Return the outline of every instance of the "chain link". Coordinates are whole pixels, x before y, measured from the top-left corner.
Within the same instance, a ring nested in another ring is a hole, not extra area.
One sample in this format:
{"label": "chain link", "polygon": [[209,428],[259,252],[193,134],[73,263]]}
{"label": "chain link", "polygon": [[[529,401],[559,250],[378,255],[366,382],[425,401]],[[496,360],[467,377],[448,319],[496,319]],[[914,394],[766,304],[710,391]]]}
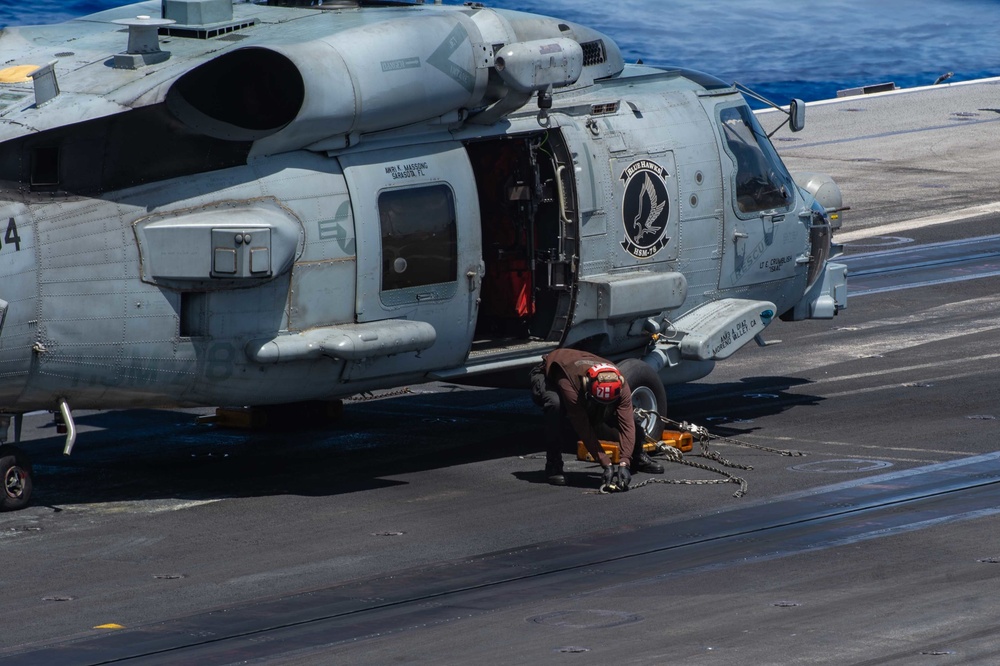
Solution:
{"label": "chain link", "polygon": [[[727,459],[717,452],[710,449],[709,444],[713,439],[744,447],[785,456],[805,456],[803,452],[778,449],[712,434],[704,426],[672,420],[654,411],[637,408],[636,413],[641,417],[653,415],[665,424],[674,426],[680,430],[688,432],[698,439],[701,451],[700,457],[716,461],[726,467],[744,470],[753,470],[752,466],[736,463]],[[686,459],[680,449],[655,441],[647,435],[647,440],[657,445],[657,451],[665,461],[704,470],[724,476],[724,479],[705,479],[689,480],[667,479],[652,477],[632,486],[633,490],[652,484],[693,485],[705,485],[735,483],[741,488],[733,494],[733,498],[742,498],[749,488],[746,480],[721,469]],[[609,491],[602,487],[598,493],[607,495]]]}
{"label": "chain link", "polygon": [[654,411],[636,408],[635,412],[641,416],[653,415],[665,424],[672,425],[697,437],[702,444],[703,451],[707,450],[707,441],[716,440],[747,448],[778,454],[784,456],[795,457],[806,456],[803,452],[799,451],[779,449],[743,441],[719,435],[712,435],[706,427],[686,422],[679,422],[668,418]]}

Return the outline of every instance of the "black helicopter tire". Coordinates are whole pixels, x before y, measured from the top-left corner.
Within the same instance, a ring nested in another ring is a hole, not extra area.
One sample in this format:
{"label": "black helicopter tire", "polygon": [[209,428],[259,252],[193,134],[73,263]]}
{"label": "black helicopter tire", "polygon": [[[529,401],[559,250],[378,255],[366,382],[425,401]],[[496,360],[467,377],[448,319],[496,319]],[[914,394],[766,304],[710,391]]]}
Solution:
{"label": "black helicopter tire", "polygon": [[30,502],[33,488],[33,475],[30,462],[24,452],[15,446],[5,445],[0,447],[0,511],[11,511],[23,508]]}
{"label": "black helicopter tire", "polygon": [[[637,416],[639,424],[650,438],[659,442],[665,425],[658,415],[666,416],[667,402],[665,387],[656,372],[651,366],[639,359],[630,358],[616,364],[631,390],[633,407],[646,410],[651,413],[646,416]],[[597,429],[599,438],[613,441],[617,439],[617,430],[612,423],[603,424]]]}

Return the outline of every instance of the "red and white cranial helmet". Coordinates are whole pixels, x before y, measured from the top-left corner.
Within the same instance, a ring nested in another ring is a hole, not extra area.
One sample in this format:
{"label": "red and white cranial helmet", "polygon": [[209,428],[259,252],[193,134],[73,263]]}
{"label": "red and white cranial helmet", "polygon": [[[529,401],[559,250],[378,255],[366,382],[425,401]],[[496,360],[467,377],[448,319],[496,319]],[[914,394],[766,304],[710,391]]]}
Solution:
{"label": "red and white cranial helmet", "polygon": [[617,368],[609,363],[599,363],[590,367],[587,372],[588,381],[587,390],[588,396],[597,402],[607,405],[616,403],[620,399],[624,381]]}

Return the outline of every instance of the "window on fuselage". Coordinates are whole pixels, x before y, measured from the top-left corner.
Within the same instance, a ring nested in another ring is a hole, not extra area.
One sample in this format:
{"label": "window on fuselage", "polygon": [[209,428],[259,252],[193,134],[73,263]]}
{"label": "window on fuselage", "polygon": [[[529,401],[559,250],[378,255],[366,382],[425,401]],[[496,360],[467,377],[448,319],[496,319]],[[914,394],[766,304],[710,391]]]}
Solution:
{"label": "window on fuselage", "polygon": [[740,213],[753,213],[788,208],[794,200],[792,180],[763,130],[747,106],[723,108],[720,113],[722,132],[729,152],[736,162],[735,187],[737,208]]}
{"label": "window on fuselage", "polygon": [[381,193],[378,199],[382,244],[382,290],[387,291],[457,281],[457,235],[456,212],[453,193],[448,185],[440,184],[416,188],[389,190]]}

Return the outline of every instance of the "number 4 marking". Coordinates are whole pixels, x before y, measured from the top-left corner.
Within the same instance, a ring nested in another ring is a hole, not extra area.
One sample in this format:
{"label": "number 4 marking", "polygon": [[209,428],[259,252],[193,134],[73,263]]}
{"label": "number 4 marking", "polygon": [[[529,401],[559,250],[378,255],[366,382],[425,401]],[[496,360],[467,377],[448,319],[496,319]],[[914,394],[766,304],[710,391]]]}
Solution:
{"label": "number 4 marking", "polygon": [[4,241],[7,245],[14,244],[16,251],[20,251],[20,244],[21,240],[18,233],[15,220],[12,216],[9,220],[5,236],[4,237]]}

